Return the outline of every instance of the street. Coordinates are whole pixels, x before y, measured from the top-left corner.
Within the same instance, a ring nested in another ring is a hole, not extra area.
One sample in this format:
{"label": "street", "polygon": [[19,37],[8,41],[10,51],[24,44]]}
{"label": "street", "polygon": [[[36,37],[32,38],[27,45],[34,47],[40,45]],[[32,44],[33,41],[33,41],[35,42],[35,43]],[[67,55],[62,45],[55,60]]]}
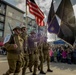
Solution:
{"label": "street", "polygon": [[[72,65],[65,63],[50,63],[50,67],[53,71],[53,73],[47,72],[47,67],[45,62],[44,64],[44,70],[46,73],[46,75],[76,75],[76,65],[72,64]],[[4,56],[0,55],[0,75],[1,75],[7,71],[8,70],[8,66],[6,56]],[[29,72],[29,69],[27,69],[26,75],[31,75],[33,74]],[[39,71],[37,73],[38,75],[42,75],[38,73],[40,72]],[[18,75],[21,75],[21,71],[20,74]],[[12,75],[12,74],[11,73],[11,75]]]}

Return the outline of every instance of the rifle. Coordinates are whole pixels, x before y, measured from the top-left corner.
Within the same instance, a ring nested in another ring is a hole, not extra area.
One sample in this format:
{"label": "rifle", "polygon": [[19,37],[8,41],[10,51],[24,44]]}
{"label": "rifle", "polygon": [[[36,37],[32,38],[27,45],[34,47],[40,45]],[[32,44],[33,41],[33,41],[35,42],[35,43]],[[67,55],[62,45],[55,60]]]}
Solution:
{"label": "rifle", "polygon": [[13,32],[11,28],[10,23],[8,23],[11,33],[13,34]]}
{"label": "rifle", "polygon": [[[12,35],[13,35],[13,33],[10,23],[8,22],[9,27]],[[15,39],[14,36],[13,38],[16,45]]]}

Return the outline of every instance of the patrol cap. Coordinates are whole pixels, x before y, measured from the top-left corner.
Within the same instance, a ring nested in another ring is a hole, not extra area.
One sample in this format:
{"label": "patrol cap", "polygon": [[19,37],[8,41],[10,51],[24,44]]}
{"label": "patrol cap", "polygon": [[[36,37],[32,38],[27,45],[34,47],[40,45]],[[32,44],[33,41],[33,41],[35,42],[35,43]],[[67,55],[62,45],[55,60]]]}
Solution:
{"label": "patrol cap", "polygon": [[31,32],[29,33],[31,34],[37,34],[33,31]]}
{"label": "patrol cap", "polygon": [[17,27],[13,28],[13,31],[19,29],[17,30],[21,30],[21,28],[19,26],[15,26]]}
{"label": "patrol cap", "polygon": [[24,28],[26,28],[25,25],[21,25],[21,29]]}

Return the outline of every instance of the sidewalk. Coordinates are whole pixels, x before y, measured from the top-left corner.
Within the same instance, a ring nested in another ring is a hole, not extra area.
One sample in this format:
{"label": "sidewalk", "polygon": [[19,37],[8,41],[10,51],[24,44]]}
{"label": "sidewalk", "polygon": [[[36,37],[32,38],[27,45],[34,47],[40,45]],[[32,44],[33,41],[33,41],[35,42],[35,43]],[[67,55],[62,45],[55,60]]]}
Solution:
{"label": "sidewalk", "polygon": [[0,55],[0,62],[6,62],[7,60],[7,59],[6,55]]}
{"label": "sidewalk", "polygon": [[[50,63],[50,67],[53,71],[53,73],[51,73],[47,72],[47,65],[48,64],[44,63],[44,70],[46,73],[46,75],[76,75],[76,65],[72,64],[71,65],[66,63]],[[8,65],[6,57],[6,55],[0,55],[0,75],[1,75],[7,71],[8,69]],[[31,74],[27,68],[27,70],[26,75],[32,75],[32,72]],[[37,73],[39,75],[40,75],[38,70]],[[18,75],[21,75],[21,71],[20,74]],[[12,74],[11,73],[11,75],[12,75]]]}
{"label": "sidewalk", "polygon": [[[50,67],[53,71],[53,73],[51,73],[47,72],[47,67],[45,63],[44,65],[44,70],[46,73],[46,75],[76,75],[76,65],[71,64],[73,65],[71,65],[62,63],[52,63],[51,62]],[[8,67],[8,66],[7,62],[0,62],[0,75],[1,75],[7,71]],[[27,68],[27,70],[26,75],[32,75],[32,72],[31,74]],[[39,74],[39,71],[36,72],[38,73],[36,74],[41,75],[43,74]],[[21,75],[21,71],[20,74],[18,75]],[[12,74],[11,73],[11,75],[12,75]]]}

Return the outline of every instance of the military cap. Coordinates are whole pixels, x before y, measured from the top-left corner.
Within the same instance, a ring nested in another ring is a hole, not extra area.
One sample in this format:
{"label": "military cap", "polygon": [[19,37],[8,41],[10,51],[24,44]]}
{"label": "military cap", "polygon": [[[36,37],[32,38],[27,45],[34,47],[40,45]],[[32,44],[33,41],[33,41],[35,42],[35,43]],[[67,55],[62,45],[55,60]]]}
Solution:
{"label": "military cap", "polygon": [[21,30],[22,29],[18,26],[17,25],[14,29],[13,27],[13,31],[17,29]]}
{"label": "military cap", "polygon": [[21,25],[21,28],[26,28],[25,25]]}

